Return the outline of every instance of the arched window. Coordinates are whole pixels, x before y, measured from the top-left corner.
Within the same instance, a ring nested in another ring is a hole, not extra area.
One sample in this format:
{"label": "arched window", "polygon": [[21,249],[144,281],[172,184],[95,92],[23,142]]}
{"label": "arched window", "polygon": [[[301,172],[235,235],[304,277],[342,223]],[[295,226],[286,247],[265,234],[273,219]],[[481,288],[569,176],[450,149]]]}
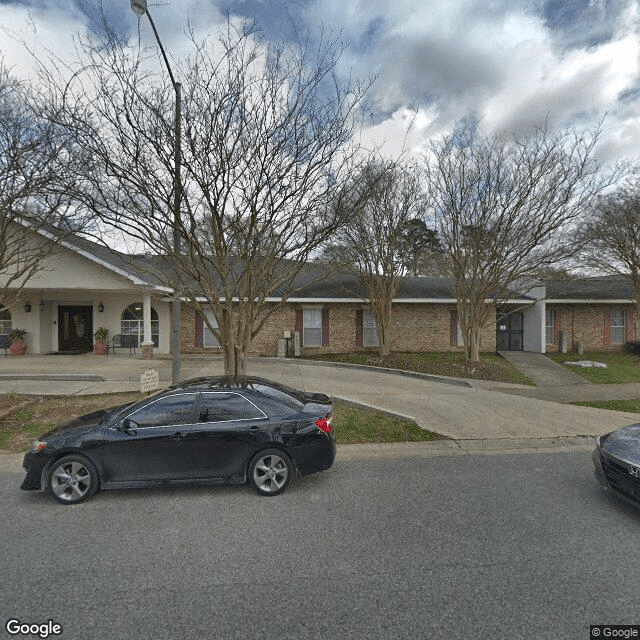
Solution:
{"label": "arched window", "polygon": [[8,309],[2,309],[0,312],[0,334],[10,334],[11,330],[11,315]]}
{"label": "arched window", "polygon": [[[144,335],[143,306],[142,302],[130,304],[123,312],[121,318],[121,334],[126,335],[138,335],[138,346],[142,343]],[[151,311],[151,337],[155,347],[159,347],[159,319],[156,311],[152,306]]]}

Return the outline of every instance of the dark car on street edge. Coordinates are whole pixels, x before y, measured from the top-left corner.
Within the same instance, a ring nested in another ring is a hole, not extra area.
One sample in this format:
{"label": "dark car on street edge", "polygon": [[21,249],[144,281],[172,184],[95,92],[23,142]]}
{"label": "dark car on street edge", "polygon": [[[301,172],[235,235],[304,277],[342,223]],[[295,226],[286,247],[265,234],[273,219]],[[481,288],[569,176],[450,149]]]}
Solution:
{"label": "dark car on street edge", "polygon": [[123,488],[185,484],[250,483],[260,495],[273,496],[285,491],[294,473],[303,476],[332,467],[336,452],[336,442],[332,424],[332,402],[327,395],[300,391],[261,378],[247,378],[239,385],[228,385],[224,378],[201,378],[186,381],[157,394],[133,403],[94,412],[67,422],[42,435],[25,456],[23,466],[27,473],[20,489],[41,491],[46,490],[60,503],[71,504],[88,499],[99,489]]}
{"label": "dark car on street edge", "polygon": [[613,493],[636,507],[640,508],[640,423],[636,423],[597,438],[597,446],[593,454],[596,476],[603,488]]}

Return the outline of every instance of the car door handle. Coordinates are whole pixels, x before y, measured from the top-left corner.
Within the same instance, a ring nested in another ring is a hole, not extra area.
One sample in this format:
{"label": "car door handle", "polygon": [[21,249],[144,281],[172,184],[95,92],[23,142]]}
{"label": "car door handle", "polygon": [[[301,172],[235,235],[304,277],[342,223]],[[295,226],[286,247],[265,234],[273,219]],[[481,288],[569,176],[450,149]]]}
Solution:
{"label": "car door handle", "polygon": [[176,432],[170,436],[171,438],[177,441],[181,440],[184,437],[182,433],[180,432]]}

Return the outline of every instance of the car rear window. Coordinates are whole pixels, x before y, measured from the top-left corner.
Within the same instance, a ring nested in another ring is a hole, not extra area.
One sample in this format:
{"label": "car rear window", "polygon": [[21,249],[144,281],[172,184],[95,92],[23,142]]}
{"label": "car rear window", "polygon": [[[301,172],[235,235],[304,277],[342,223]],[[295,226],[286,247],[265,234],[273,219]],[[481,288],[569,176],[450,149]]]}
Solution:
{"label": "car rear window", "polygon": [[297,409],[301,409],[305,403],[303,399],[305,397],[301,394],[299,394],[294,390],[287,390],[283,387],[273,387],[269,385],[265,385],[260,383],[256,383],[251,385],[253,389],[254,389],[266,397],[283,403]]}

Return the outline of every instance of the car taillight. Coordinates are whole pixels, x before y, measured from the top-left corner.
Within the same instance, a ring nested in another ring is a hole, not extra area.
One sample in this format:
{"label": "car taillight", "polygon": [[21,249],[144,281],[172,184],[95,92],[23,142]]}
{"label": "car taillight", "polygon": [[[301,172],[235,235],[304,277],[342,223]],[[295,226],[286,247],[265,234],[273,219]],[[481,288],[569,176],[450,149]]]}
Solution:
{"label": "car taillight", "polygon": [[45,441],[35,440],[32,446],[32,451],[34,452],[38,452],[43,450],[46,446],[46,442]]}
{"label": "car taillight", "polygon": [[325,433],[331,432],[332,428],[331,418],[322,418],[324,419],[319,419],[315,421],[315,426]]}

